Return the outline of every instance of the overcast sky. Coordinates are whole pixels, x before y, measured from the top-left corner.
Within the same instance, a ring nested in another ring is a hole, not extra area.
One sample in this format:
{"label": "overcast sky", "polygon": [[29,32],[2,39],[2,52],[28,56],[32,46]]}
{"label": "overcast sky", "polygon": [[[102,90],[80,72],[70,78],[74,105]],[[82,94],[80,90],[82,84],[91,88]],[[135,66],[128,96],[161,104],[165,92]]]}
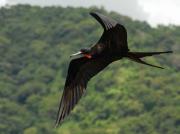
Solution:
{"label": "overcast sky", "polygon": [[106,10],[112,11],[116,11],[120,13],[120,14],[127,15],[135,19],[141,20],[145,20],[154,26],[158,24],[162,24],[166,25],[169,24],[173,24],[180,25],[180,0],[0,0],[0,6],[3,6],[7,4],[18,4],[16,3],[26,4],[28,3],[34,5],[48,6],[53,5],[69,6],[73,6],[77,7],[80,6],[87,7],[95,5],[101,7],[99,6],[104,6]]}

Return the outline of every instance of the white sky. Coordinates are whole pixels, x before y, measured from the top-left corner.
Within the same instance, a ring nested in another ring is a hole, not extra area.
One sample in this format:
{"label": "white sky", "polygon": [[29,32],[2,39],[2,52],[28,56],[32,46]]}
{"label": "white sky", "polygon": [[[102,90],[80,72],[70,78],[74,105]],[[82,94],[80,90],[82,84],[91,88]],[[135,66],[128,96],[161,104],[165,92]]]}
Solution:
{"label": "white sky", "polygon": [[135,19],[141,20],[145,20],[151,24],[151,25],[155,26],[158,24],[162,24],[166,25],[169,24],[173,24],[180,25],[180,0],[0,0],[0,6],[3,6],[7,4],[18,4],[16,3],[26,4],[28,3],[34,5],[48,6],[53,5],[55,5],[68,6],[66,5],[78,7],[79,6],[87,7],[95,5],[101,7],[99,6],[104,6],[106,10],[119,12],[120,14],[127,15]]}

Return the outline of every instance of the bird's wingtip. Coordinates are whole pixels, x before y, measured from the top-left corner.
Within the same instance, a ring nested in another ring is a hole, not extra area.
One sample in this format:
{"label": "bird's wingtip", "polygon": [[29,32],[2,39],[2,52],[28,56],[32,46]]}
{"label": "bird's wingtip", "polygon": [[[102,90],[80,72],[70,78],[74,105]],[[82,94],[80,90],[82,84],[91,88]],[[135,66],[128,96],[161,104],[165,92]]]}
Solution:
{"label": "bird's wingtip", "polygon": [[89,14],[93,16],[94,15],[97,13],[93,12],[89,12]]}
{"label": "bird's wingtip", "polygon": [[101,13],[97,12],[92,11],[88,13],[93,16],[99,16],[97,15]]}
{"label": "bird's wingtip", "polygon": [[57,121],[54,123],[54,128],[57,128],[59,124]]}
{"label": "bird's wingtip", "polygon": [[59,125],[60,127],[61,123],[61,122],[56,121],[54,125],[55,130],[57,128],[58,128]]}

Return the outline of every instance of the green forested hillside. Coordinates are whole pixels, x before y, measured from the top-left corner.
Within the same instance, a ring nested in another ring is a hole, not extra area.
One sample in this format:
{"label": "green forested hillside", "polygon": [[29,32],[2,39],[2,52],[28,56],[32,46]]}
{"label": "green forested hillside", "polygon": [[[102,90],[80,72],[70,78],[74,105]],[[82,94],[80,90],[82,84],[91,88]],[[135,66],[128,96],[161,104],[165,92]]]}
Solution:
{"label": "green forested hillside", "polygon": [[[156,28],[152,28],[145,22],[134,21],[130,18],[118,14],[114,12],[109,13],[102,9],[98,9],[94,7],[88,9],[80,8],[44,7],[44,8],[22,5],[6,8],[1,8],[0,11],[0,134],[96,134],[180,134],[180,38],[180,26],[159,26]],[[129,46],[132,51],[155,51],[174,50],[173,54],[162,55],[146,59],[149,62],[167,68],[163,70],[142,65],[133,62],[126,59],[113,63],[89,82],[86,94],[82,98],[71,114],[59,128],[55,129],[53,128],[58,108],[59,101],[63,88],[68,66],[70,60],[69,55],[84,47],[88,47],[95,43],[99,38],[103,30],[99,24],[88,14],[91,11],[97,11],[110,16],[126,26],[129,34],[128,38]]]}

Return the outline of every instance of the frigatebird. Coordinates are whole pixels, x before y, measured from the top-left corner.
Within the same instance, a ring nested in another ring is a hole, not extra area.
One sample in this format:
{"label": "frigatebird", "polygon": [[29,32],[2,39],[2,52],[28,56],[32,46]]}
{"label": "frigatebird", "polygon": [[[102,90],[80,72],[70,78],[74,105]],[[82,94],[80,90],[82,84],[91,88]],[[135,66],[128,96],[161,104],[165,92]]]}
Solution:
{"label": "frigatebird", "polygon": [[87,84],[90,79],[101,71],[111,63],[124,57],[128,58],[136,62],[154,67],[160,68],[163,69],[163,68],[158,66],[147,63],[140,58],[144,58],[143,57],[156,55],[164,53],[172,53],[172,51],[158,52],[131,52],[128,47],[127,38],[127,32],[125,27],[116,21],[106,16],[99,13],[93,12],[89,13],[103,26],[104,31],[101,37],[97,43],[89,49],[82,49],[77,53],[70,56],[81,55],[81,57],[71,60],[70,64],[69,65],[68,72],[65,84],[64,89],[60,103],[56,121],[56,126],[60,124],[64,119],[65,117],[69,115],[69,114],[77,103],[85,91],[87,86]]}

